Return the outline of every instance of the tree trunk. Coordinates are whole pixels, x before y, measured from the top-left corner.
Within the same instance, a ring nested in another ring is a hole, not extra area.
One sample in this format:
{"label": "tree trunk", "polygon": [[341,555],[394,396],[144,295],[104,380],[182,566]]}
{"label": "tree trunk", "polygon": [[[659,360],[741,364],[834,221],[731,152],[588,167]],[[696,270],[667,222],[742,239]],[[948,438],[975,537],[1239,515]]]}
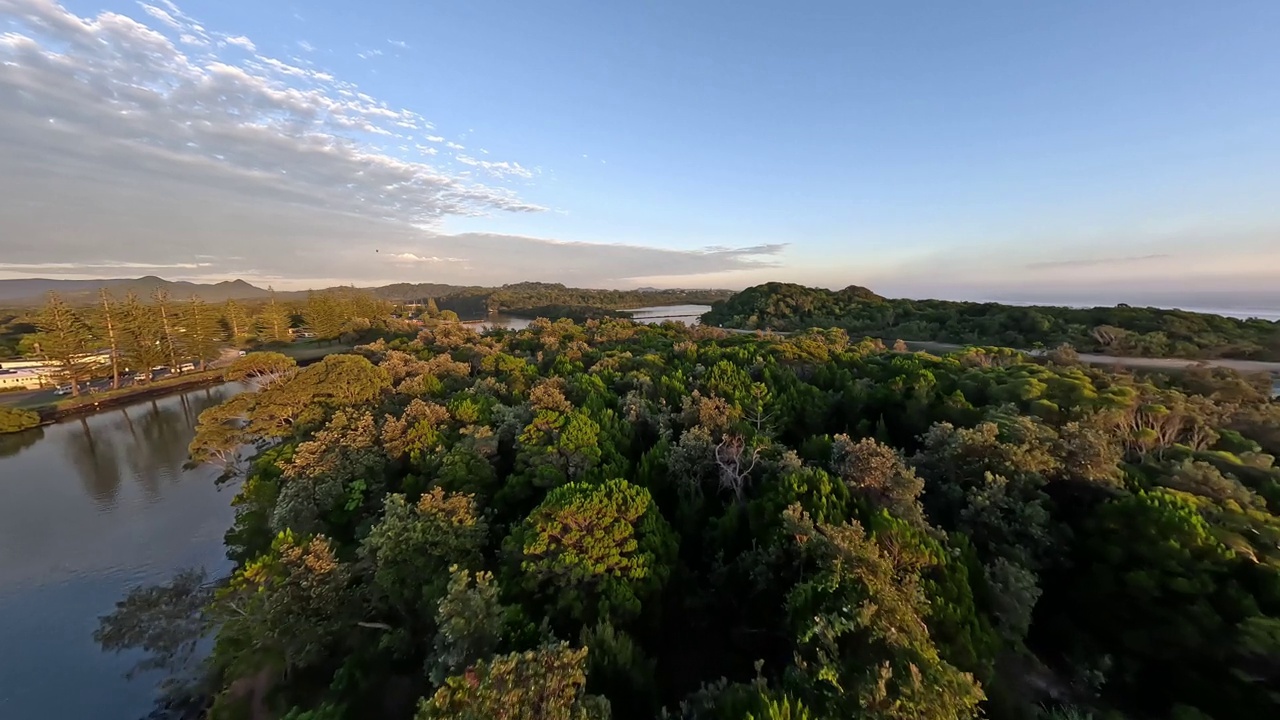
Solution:
{"label": "tree trunk", "polygon": [[165,339],[168,347],[171,364],[170,371],[176,374],[179,370],[176,355],[176,350],[167,313],[167,303],[163,302],[157,302],[160,311]]}
{"label": "tree trunk", "polygon": [[112,390],[118,390],[120,385],[119,362],[119,356],[118,345],[115,333],[111,310],[106,289],[102,287],[100,294],[103,306],[111,356],[112,374]]}

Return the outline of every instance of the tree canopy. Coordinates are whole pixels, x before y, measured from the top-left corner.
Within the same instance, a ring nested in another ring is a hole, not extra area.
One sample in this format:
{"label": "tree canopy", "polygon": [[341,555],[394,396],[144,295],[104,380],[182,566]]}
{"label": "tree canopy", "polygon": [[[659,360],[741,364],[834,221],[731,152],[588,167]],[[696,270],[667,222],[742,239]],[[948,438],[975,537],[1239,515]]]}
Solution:
{"label": "tree canopy", "polygon": [[[220,463],[237,485],[235,524],[226,537],[236,570],[198,605],[163,606],[171,591],[144,591],[105,622],[115,648],[133,644],[160,654],[193,646],[174,637],[208,630],[214,647],[199,686],[220,718],[257,709],[272,717],[344,719],[754,719],[1014,720],[1046,718],[1269,717],[1280,712],[1280,408],[1253,379],[1222,371],[1146,376],[1088,368],[992,347],[974,347],[941,356],[893,351],[836,329],[767,337],[606,319],[533,323],[527,330],[475,333],[455,325],[428,326],[417,336],[381,340],[301,369],[273,355],[243,359],[232,370],[258,387],[202,414],[192,459]],[[879,303],[868,293],[849,292],[851,302]]]}
{"label": "tree canopy", "polygon": [[1079,308],[1044,306],[1023,306],[938,300],[887,299],[856,285],[837,291],[774,282],[749,288],[715,304],[703,321],[723,327],[783,331],[803,330],[815,327],[838,327],[856,335],[867,335],[891,341],[897,339],[1002,346],[1029,349],[1069,344],[1077,350],[1129,356],[1197,358],[1225,357],[1280,360],[1280,322],[1257,319],[1245,320],[1188,311],[1126,306]]}

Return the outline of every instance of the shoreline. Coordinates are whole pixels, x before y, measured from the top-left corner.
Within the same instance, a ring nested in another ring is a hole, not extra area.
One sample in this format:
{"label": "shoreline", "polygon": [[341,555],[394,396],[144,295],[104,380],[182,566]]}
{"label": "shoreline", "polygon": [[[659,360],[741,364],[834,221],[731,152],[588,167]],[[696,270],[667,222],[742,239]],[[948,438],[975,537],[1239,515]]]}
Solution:
{"label": "shoreline", "polygon": [[51,425],[64,420],[82,415],[89,415],[133,403],[139,400],[154,399],[187,390],[227,382],[222,371],[209,371],[205,374],[200,374],[157,386],[152,385],[124,391],[96,401],[87,401],[66,407],[48,406],[28,408],[41,416],[40,427]]}
{"label": "shoreline", "polygon": [[[72,405],[45,404],[32,407],[11,406],[37,413],[40,417],[40,423],[34,427],[45,427],[80,415],[89,415],[123,406],[140,400],[155,399],[191,389],[228,382],[225,376],[224,367],[220,366],[174,378],[163,378],[159,383],[108,392],[107,396],[95,401],[88,400],[92,395],[81,397],[83,401]],[[316,347],[291,354],[298,366],[303,367],[314,363],[333,353],[349,352],[353,349],[349,345],[336,344],[326,347]]]}

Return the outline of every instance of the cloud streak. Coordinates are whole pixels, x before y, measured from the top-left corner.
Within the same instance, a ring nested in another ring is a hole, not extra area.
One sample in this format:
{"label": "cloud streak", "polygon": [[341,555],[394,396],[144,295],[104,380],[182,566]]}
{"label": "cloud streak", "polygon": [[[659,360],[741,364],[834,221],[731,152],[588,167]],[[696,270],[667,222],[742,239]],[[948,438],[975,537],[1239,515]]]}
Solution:
{"label": "cloud streak", "polygon": [[532,179],[534,172],[517,163],[505,161],[495,162],[481,160],[465,155],[456,155],[454,159],[462,164],[478,168],[490,175],[499,178],[520,177],[518,178]]}
{"label": "cloud streak", "polygon": [[1142,264],[1170,259],[1173,255],[1161,253],[1138,256],[1086,259],[1066,260],[1036,262],[1027,264],[1025,269],[1036,270],[1069,269],[1083,269]]}
{"label": "cloud streak", "polygon": [[[251,37],[208,30],[168,0],[139,5],[138,18],[108,11],[84,18],[51,0],[0,0],[0,14],[10,19],[10,31],[0,35],[0,153],[6,168],[0,175],[0,275],[40,272],[67,275],[117,274],[134,269],[181,270],[192,276],[306,279],[343,277],[358,283],[420,278],[433,267],[441,270],[435,279],[477,282],[554,279],[592,284],[611,282],[623,274],[652,275],[751,267],[769,263],[770,250],[675,251],[625,246],[559,243],[533,238],[485,234],[447,235],[440,230],[446,218],[532,213],[545,209],[505,184],[513,180],[528,188],[536,174],[516,161],[455,156],[456,163],[435,164],[433,142],[461,152],[464,146],[432,133],[433,123],[410,109],[391,106],[311,64],[271,57]],[[213,253],[221,259],[196,260]]]}

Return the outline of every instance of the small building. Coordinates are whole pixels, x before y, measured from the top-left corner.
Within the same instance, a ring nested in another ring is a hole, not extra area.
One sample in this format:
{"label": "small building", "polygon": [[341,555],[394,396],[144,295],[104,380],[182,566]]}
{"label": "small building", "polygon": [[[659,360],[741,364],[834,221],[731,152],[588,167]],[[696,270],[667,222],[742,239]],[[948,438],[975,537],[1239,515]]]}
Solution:
{"label": "small building", "polygon": [[44,379],[44,374],[30,369],[0,369],[0,390],[34,389],[38,389],[47,384]]}
{"label": "small building", "polygon": [[[17,359],[0,361],[0,370],[27,370],[38,372],[48,373],[59,367],[59,363],[53,360],[41,359]],[[87,364],[96,365],[108,365],[111,361],[111,355],[110,350],[103,350],[87,354],[79,358]]]}

